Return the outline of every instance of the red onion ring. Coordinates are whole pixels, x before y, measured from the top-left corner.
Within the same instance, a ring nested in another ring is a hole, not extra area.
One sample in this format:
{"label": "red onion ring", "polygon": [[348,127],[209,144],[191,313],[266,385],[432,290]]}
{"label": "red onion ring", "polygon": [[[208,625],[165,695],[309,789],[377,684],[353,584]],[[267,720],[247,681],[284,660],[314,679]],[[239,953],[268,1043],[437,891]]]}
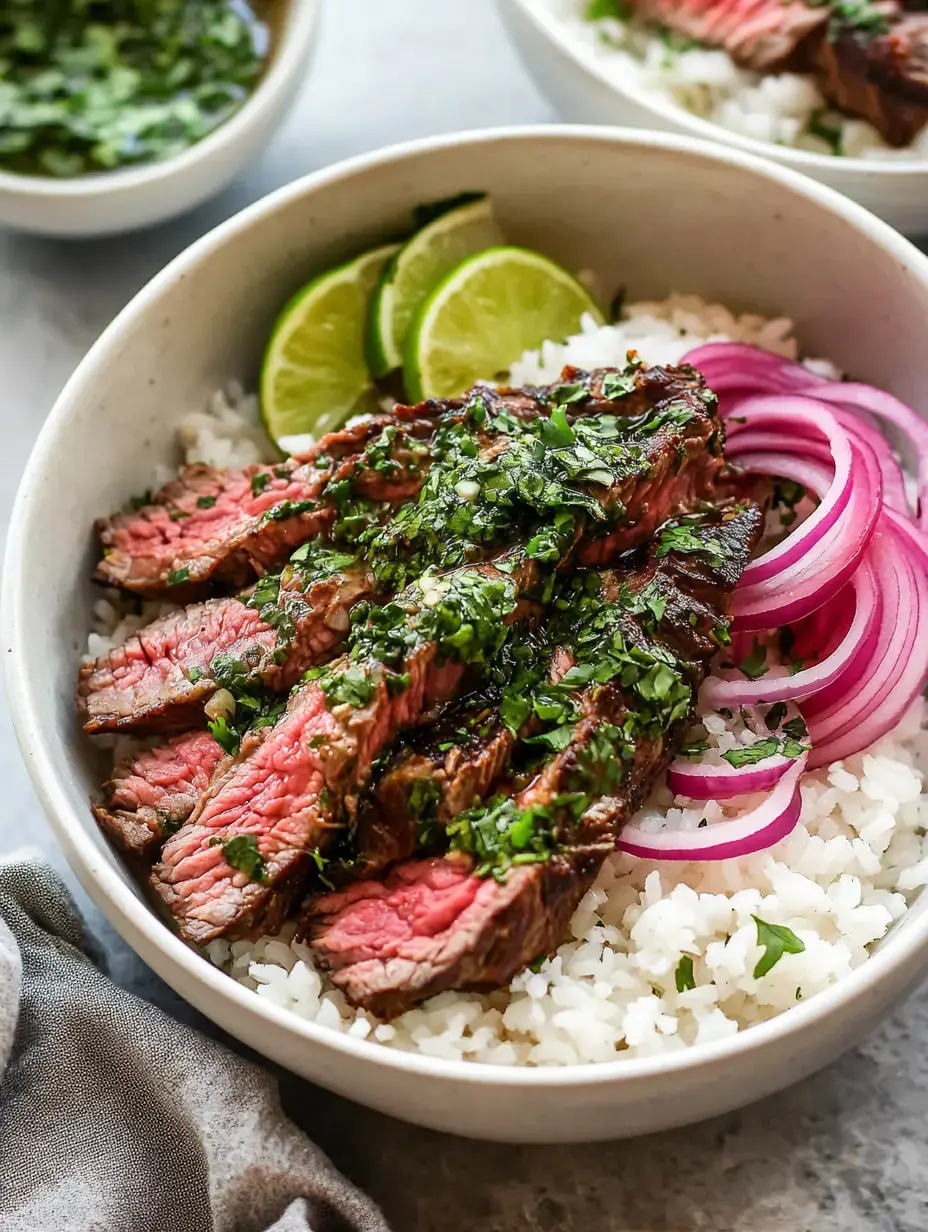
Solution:
{"label": "red onion ring", "polygon": [[[853,455],[851,492],[843,517],[830,526],[814,546],[815,552],[808,551],[797,561],[761,583],[740,585],[735,592],[733,606],[733,627],[740,630],[758,630],[774,628],[800,620],[835,597],[857,569],[877,524],[882,500],[882,480],[876,456],[863,441],[852,440],[850,444]],[[748,455],[739,458],[741,465],[750,470],[771,466],[777,467],[773,472],[792,478],[794,473],[808,474],[806,463],[801,470],[794,468],[792,455],[768,455]]]}
{"label": "red onion ring", "polygon": [[696,861],[719,860],[741,857],[769,847],[790,833],[798,821],[801,813],[800,781],[809,755],[803,754],[780,779],[771,793],[755,808],[741,816],[694,831],[664,831],[649,833],[633,825],[625,825],[616,843],[619,849],[641,858],[659,860]]}
{"label": "red onion ring", "polygon": [[919,625],[928,615],[928,578],[921,547],[913,543],[888,517],[884,517],[874,541],[871,559],[885,604],[878,642],[863,671],[839,681],[835,687],[811,697],[804,708],[813,742],[810,767],[825,765],[867,748],[897,724],[923,685],[928,669],[928,639],[920,635]]}
{"label": "red onion ring", "polygon": [[917,466],[919,507],[919,525],[928,529],[928,424],[916,411],[887,392],[865,384],[850,382],[825,382],[815,385],[813,397],[857,411],[863,410],[896,427],[909,443]]}
{"label": "red onion ring", "polygon": [[[737,405],[738,415],[745,423],[747,432],[730,436],[727,455],[735,461],[753,449],[759,431],[765,435],[776,434],[778,451],[790,454],[797,452],[806,434],[818,437],[828,448],[833,469],[831,480],[825,489],[811,480],[786,471],[783,476],[812,487],[819,499],[819,505],[798,529],[761,557],[749,563],[742,577],[741,585],[746,587],[773,577],[786,567],[799,561],[835,525],[849,502],[854,481],[853,448],[848,433],[828,411],[820,410],[812,400],[798,397],[750,399]],[[783,431],[784,417],[788,417],[789,432],[803,434],[796,438]],[[807,447],[801,451],[800,463],[810,455]],[[799,467],[806,476],[810,474],[803,465]]]}
{"label": "red onion ring", "polygon": [[728,765],[708,765],[703,762],[687,764],[684,758],[678,758],[668,769],[667,784],[674,793],[695,800],[726,800],[771,789],[791,766],[795,759],[776,754],[764,759],[764,766],[736,767]]}
{"label": "red onion ring", "polygon": [[830,655],[812,666],[790,675],[752,680],[742,675],[732,678],[709,676],[702,687],[701,699],[714,708],[765,704],[806,698],[841,680],[845,672],[855,664],[864,664],[875,651],[881,612],[881,605],[868,553],[848,584],[854,594],[855,606],[854,615],[847,633]]}

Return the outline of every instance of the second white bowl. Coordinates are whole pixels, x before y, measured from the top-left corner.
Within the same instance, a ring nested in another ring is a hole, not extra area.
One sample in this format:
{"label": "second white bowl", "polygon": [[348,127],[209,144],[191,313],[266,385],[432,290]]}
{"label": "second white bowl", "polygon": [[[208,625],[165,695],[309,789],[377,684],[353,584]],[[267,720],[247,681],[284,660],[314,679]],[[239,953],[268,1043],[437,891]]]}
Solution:
{"label": "second white bowl", "polygon": [[644,90],[632,81],[618,81],[595,60],[564,39],[552,14],[532,0],[496,0],[511,37],[535,83],[566,121],[585,124],[625,125],[671,132],[717,142],[777,161],[845,194],[909,236],[928,234],[928,161],[906,160],[882,161],[830,156],[749,138],[694,114],[655,93]]}

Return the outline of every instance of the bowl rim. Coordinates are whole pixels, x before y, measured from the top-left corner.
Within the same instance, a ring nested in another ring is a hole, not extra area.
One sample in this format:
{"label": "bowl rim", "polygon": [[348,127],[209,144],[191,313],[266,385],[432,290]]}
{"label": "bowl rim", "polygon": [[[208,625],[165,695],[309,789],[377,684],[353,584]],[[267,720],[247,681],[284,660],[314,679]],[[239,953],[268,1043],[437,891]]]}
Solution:
{"label": "bowl rim", "polygon": [[361,1064],[373,1063],[410,1075],[502,1088],[547,1087],[579,1088],[687,1073],[797,1036],[834,1014],[919,956],[923,966],[928,948],[928,912],[891,931],[886,944],[841,981],[773,1018],[724,1039],[670,1053],[559,1067],[500,1066],[479,1062],[438,1058],[381,1046],[311,1022],[252,993],[187,946],[124,881],[114,865],[103,856],[69,800],[63,774],[58,769],[62,754],[39,721],[25,646],[29,624],[28,555],[25,550],[35,487],[54,460],[60,426],[68,419],[70,403],[88,397],[111,353],[117,353],[125,336],[167,290],[190,275],[204,257],[241,237],[248,229],[297,199],[306,199],[329,184],[363,176],[373,169],[464,146],[577,143],[597,147],[656,149],[730,166],[762,180],[772,181],[841,218],[872,243],[885,250],[928,289],[928,258],[888,225],[839,193],[793,170],[734,149],[673,134],[599,126],[537,125],[472,130],[396,144],[339,162],[275,190],[210,231],[177,256],[131,299],[88,351],[60,393],[37,438],[14,500],[3,569],[0,631],[9,704],[21,753],[54,834],[85,890],[131,948],[174,988],[178,981],[201,986],[257,1027],[261,1023],[286,1035],[339,1052]]}
{"label": "bowl rim", "polygon": [[585,55],[559,32],[558,23],[553,14],[532,4],[530,0],[496,0],[501,8],[508,3],[545,38],[567,56],[583,71],[593,76],[616,95],[625,97],[636,105],[697,138],[734,146],[746,152],[804,170],[811,175],[814,170],[853,174],[873,178],[899,178],[918,175],[928,176],[928,158],[870,159],[855,157],[825,155],[791,146],[761,141],[699,116],[683,107],[631,82],[619,82],[590,56]]}
{"label": "bowl rim", "polygon": [[232,147],[275,102],[290,81],[306,63],[306,54],[314,35],[321,9],[321,0],[287,0],[287,14],[281,26],[277,48],[271,52],[266,69],[251,92],[234,112],[201,140],[166,159],[59,179],[49,176],[0,170],[0,197],[70,202],[109,197],[182,176],[197,164]]}

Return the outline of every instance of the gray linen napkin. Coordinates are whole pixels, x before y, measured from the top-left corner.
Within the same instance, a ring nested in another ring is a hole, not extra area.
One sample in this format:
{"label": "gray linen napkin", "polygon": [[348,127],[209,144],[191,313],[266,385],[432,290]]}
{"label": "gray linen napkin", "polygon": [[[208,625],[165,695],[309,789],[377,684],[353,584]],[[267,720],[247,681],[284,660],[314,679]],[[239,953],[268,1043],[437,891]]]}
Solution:
{"label": "gray linen napkin", "polygon": [[94,949],[71,897],[55,872],[34,859],[0,861],[0,1230],[8,1232],[386,1232],[386,1224],[375,1206],[338,1173],[326,1156],[283,1116],[273,1080],[257,1067],[115,986],[90,959]]}

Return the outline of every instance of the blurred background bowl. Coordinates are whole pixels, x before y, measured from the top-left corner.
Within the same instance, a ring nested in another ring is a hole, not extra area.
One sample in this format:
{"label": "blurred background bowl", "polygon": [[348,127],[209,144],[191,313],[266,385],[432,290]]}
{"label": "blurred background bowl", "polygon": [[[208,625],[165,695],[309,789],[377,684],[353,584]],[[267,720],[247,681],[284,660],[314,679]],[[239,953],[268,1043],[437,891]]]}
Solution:
{"label": "blurred background bowl", "polygon": [[618,80],[597,58],[565,39],[555,15],[532,0],[496,0],[512,40],[534,82],[566,121],[587,124],[624,125],[664,131],[719,142],[787,165],[843,193],[908,235],[928,235],[928,160],[879,160],[827,155],[753,139],[695,115],[676,103],[631,81]]}
{"label": "blurred background bowl", "polygon": [[281,10],[280,20],[273,23],[273,43],[267,67],[253,91],[234,114],[203,139],[177,155],[161,161],[70,178],[0,172],[0,226],[56,237],[98,236],[134,230],[174,217],[205,201],[225,187],[244,166],[263,149],[280,124],[307,76],[317,35],[320,0],[277,0]]}

